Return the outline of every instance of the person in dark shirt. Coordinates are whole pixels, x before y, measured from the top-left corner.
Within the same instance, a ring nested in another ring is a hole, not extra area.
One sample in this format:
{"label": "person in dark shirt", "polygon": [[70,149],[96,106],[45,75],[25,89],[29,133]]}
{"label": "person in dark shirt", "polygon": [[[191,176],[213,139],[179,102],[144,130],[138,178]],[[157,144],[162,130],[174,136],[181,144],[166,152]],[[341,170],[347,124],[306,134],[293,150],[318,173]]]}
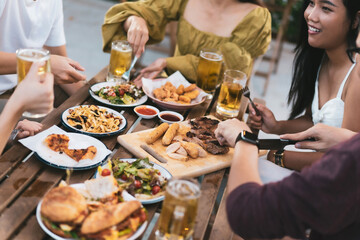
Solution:
{"label": "person in dark shirt", "polygon": [[[296,172],[279,182],[262,185],[258,171],[258,150],[255,145],[241,140],[236,142],[238,134],[243,130],[250,131],[249,127],[244,123],[233,119],[220,123],[215,133],[220,143],[226,143],[235,148],[234,155],[228,182],[227,213],[230,226],[235,233],[245,238],[277,238],[288,236],[295,238],[305,238],[306,229],[311,229],[310,239],[325,239],[329,240],[336,239],[360,239],[360,134],[357,134],[349,140],[332,148],[318,161],[300,173]],[[323,131],[326,126],[321,125],[314,127],[306,133],[310,136],[316,136],[322,144],[331,139],[335,139],[339,132],[343,132],[342,128],[334,131]],[[349,138],[355,133],[346,133]],[[342,136],[339,141],[347,138]]]}

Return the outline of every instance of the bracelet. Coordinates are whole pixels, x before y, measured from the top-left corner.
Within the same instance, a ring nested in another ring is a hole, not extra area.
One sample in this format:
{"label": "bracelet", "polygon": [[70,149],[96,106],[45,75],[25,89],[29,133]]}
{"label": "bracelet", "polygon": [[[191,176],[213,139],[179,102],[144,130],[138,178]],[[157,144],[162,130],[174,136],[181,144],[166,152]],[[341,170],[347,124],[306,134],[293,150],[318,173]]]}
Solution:
{"label": "bracelet", "polygon": [[284,164],[284,150],[282,149],[280,150],[279,150],[274,153],[274,157],[275,159],[274,161],[276,165],[283,167],[285,167]]}

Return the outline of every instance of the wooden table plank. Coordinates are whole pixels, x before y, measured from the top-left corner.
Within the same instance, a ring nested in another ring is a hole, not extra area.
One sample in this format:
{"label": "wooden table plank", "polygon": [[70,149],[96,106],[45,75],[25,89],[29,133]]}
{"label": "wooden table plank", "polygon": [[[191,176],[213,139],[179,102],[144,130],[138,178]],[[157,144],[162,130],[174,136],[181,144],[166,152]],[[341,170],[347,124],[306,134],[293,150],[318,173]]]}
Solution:
{"label": "wooden table plank", "polygon": [[234,234],[230,228],[230,226],[227,219],[226,208],[226,190],[225,188],[224,194],[221,200],[220,206],[215,219],[209,239],[212,240],[224,239],[225,240],[231,240]]}
{"label": "wooden table plank", "polygon": [[225,170],[221,170],[204,176],[201,186],[201,196],[199,200],[198,207],[199,205],[196,220],[194,232],[194,239],[204,239],[208,225],[215,203],[221,183],[225,173]]}
{"label": "wooden table plank", "polygon": [[41,229],[38,223],[35,215],[33,215],[27,222],[26,224],[14,238],[14,239],[19,240],[27,240],[42,239],[47,236],[46,235],[45,232]]}
{"label": "wooden table plank", "polygon": [[17,167],[11,175],[1,184],[0,193],[0,213],[18,196],[36,179],[37,175],[41,170],[45,166],[38,160],[33,155],[29,160]]}
{"label": "wooden table plank", "polygon": [[0,218],[0,235],[3,239],[7,239],[16,232],[16,231],[23,223],[34,211],[38,203],[45,194],[45,193],[58,184],[58,181],[54,181],[53,179],[61,179],[62,175],[57,169],[51,168],[49,167],[46,172],[45,170],[32,185],[23,193],[21,198],[17,199],[10,208],[5,209]]}

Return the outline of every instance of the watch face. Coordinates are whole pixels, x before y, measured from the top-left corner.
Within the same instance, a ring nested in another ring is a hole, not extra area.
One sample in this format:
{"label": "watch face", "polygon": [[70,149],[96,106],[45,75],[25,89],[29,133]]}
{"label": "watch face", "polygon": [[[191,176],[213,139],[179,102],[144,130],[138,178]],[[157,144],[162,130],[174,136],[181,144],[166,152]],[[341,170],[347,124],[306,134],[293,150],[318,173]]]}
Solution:
{"label": "watch face", "polygon": [[257,135],[254,134],[246,131],[245,130],[241,132],[241,136],[242,140],[243,140],[250,143],[257,145],[258,138]]}

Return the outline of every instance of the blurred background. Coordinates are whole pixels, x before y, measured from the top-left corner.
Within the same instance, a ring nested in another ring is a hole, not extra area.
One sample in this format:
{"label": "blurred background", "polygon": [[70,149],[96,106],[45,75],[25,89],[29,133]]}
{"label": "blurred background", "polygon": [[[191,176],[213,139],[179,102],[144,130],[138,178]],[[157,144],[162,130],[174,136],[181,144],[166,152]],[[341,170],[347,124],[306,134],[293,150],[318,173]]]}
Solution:
{"label": "blurred background", "polygon": [[[293,54],[298,32],[301,15],[302,1],[296,0],[266,0],[266,4],[272,15],[272,21],[273,39],[270,47],[268,51],[262,59],[258,59],[250,83],[251,96],[259,98],[265,101],[267,106],[273,111],[277,119],[287,119],[289,113],[289,109],[287,105],[287,96],[291,82]],[[63,0],[65,33],[66,32],[68,56],[77,61],[85,67],[88,79],[90,79],[108,64],[110,55],[102,52],[101,26],[106,12],[111,6],[120,2],[115,0]],[[148,47],[141,60],[141,64],[145,66],[149,64],[159,57],[166,57],[172,54],[171,51],[172,45],[171,36],[175,33],[169,31],[163,42],[156,46]]]}

